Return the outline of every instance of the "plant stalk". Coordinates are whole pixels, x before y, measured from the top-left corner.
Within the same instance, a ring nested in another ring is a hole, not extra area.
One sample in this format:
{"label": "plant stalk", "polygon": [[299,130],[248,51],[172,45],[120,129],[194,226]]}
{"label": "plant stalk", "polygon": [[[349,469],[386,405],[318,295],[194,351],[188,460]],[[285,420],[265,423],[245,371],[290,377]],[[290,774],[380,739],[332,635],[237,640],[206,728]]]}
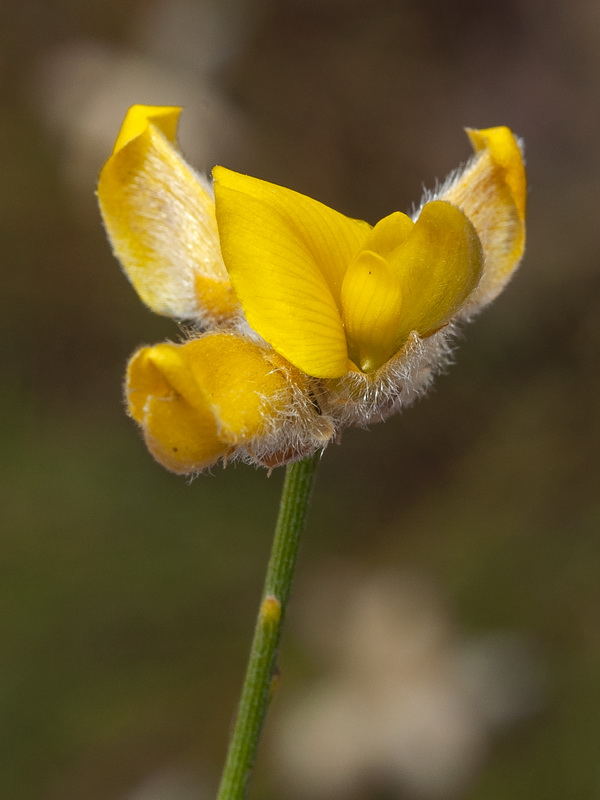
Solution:
{"label": "plant stalk", "polygon": [[287,465],[274,538],[247,668],[233,732],[230,741],[217,800],[243,800],[246,796],[248,783],[254,764],[264,722],[271,698],[277,663],[278,648],[302,533],[307,515],[319,454]]}

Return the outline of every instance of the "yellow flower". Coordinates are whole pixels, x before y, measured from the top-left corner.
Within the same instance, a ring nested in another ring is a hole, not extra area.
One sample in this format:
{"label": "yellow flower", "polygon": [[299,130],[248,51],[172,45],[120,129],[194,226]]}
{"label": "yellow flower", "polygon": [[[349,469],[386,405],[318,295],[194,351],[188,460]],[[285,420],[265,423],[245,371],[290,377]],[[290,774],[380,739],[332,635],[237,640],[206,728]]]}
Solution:
{"label": "yellow flower", "polygon": [[366,424],[386,417],[412,401],[446,362],[453,330],[493,299],[501,290],[522,258],[525,236],[525,175],[520,145],[507,127],[468,131],[475,153],[468,165],[427,198],[413,219],[397,210],[373,225],[350,218],[297,192],[220,167],[213,169],[214,188],[194,173],[176,149],[176,130],[179,108],[135,106],[128,112],[112,154],[100,174],[98,194],[105,225],[115,253],[140,296],[153,311],[193,322],[203,334],[180,346],[166,344],[141,350],[130,362],[127,390],[131,415],[140,423],[151,452],[164,466],[179,472],[196,472],[222,459],[238,458],[272,466],[313,452],[350,424]]}

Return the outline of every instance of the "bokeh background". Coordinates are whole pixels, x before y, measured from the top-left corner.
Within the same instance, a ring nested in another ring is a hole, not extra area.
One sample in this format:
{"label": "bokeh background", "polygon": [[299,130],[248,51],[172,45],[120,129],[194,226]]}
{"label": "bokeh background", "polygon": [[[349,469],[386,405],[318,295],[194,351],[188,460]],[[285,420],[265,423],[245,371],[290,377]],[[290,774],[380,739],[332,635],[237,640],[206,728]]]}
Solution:
{"label": "bokeh background", "polygon": [[452,368],[427,399],[384,426],[348,433],[325,453],[297,577],[282,655],[282,678],[257,769],[252,796],[298,800],[521,800],[599,797],[600,642],[599,347],[600,8],[595,0],[506,0],[494,4],[466,0],[154,0],[27,0],[2,5],[1,219],[3,268],[0,316],[0,502],[0,796],[17,800],[184,800],[213,797],[249,644],[282,478],[238,466],[189,483],[162,470],[149,457],[121,404],[124,361],[137,346],[179,336],[176,326],[144,309],[108,251],[95,205],[93,186],[127,107],[134,102],[184,105],[181,142],[190,162],[207,171],[215,162],[292,187],[372,223],[394,209],[409,210],[420,194],[469,155],[462,127],[508,124],[526,140],[530,183],[528,252],[522,269],[498,302],[467,330]]}

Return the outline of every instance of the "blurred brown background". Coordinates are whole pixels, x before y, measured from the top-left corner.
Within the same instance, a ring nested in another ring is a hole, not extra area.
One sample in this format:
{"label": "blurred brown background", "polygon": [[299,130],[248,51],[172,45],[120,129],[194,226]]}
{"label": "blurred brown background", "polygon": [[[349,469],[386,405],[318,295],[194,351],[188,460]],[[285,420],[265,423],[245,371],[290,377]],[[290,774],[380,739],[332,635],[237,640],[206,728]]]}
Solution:
{"label": "blurred brown background", "polygon": [[94,181],[131,103],[184,104],[181,145],[200,170],[218,163],[282,183],[371,222],[395,209],[406,210],[469,154],[462,126],[509,125],[526,140],[530,186],[528,251],[522,270],[495,305],[466,330],[455,365],[427,399],[386,425],[349,433],[325,454],[296,582],[282,657],[283,678],[257,770],[252,796],[324,800],[592,798],[600,796],[598,728],[600,713],[600,546],[598,364],[600,301],[598,182],[600,175],[600,8],[595,0],[510,0],[501,3],[365,0],[107,0],[24,2],[2,6],[1,217],[3,268],[1,362],[0,796],[17,800],[186,800],[213,796],[252,629],[282,477],[236,467],[187,483],[154,465],[122,408],[120,389],[125,360],[138,345],[178,337],[177,327],[143,308],[108,251],[94,201]]}

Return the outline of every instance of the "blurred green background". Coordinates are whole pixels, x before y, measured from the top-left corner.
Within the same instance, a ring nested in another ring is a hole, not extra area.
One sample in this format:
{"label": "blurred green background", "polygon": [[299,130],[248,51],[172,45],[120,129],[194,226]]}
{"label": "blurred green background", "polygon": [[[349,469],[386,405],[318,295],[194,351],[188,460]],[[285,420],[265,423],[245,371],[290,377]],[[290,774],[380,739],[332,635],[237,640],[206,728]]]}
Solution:
{"label": "blurred green background", "polygon": [[[349,433],[324,456],[292,601],[282,658],[283,678],[257,771],[253,796],[336,799],[342,790],[324,766],[305,759],[292,727],[302,698],[319,696],[316,687],[345,685],[358,737],[384,725],[360,716],[361,698],[338,677],[349,657],[369,647],[360,611],[336,610],[336,600],[385,572],[396,588],[426,584],[434,589],[409,593],[425,618],[436,618],[445,654],[499,635],[510,646],[484,650],[494,677],[444,724],[433,713],[430,733],[421,734],[407,722],[401,735],[414,744],[424,774],[442,776],[434,788],[399,768],[408,750],[392,736],[383,767],[341,761],[345,798],[520,800],[600,797],[600,593],[598,364],[600,303],[598,192],[600,172],[600,9],[595,1],[511,0],[503,3],[365,0],[101,0],[28,2],[3,5],[0,209],[4,264],[1,300],[0,796],[16,800],[183,800],[213,796],[249,645],[282,477],[237,466],[188,483],[155,465],[122,408],[121,384],[125,361],[137,346],[179,336],[175,325],[146,311],[120,272],[103,235],[93,196],[96,176],[131,103],[184,104],[181,143],[192,164],[207,171],[215,162],[292,187],[371,223],[394,209],[409,210],[422,191],[466,159],[470,149],[461,128],[507,124],[526,140],[530,186],[528,252],[522,269],[495,305],[466,330],[454,365],[428,398],[384,426]],[[475,725],[470,748],[453,750],[455,717],[460,723],[503,681],[510,697],[496,720]],[[445,724],[449,770],[427,749]],[[403,635],[391,621],[381,636],[403,651]],[[397,599],[417,639],[419,614]],[[341,619],[355,644],[337,647]],[[439,708],[433,677],[423,707]],[[311,780],[291,779],[295,756]],[[397,681],[414,701],[409,677],[398,670]],[[380,665],[364,662],[375,686]],[[313,723],[325,731],[317,703]],[[434,594],[447,611],[437,615]],[[469,764],[458,776],[454,761]],[[471,685],[461,667],[459,684]]]}

